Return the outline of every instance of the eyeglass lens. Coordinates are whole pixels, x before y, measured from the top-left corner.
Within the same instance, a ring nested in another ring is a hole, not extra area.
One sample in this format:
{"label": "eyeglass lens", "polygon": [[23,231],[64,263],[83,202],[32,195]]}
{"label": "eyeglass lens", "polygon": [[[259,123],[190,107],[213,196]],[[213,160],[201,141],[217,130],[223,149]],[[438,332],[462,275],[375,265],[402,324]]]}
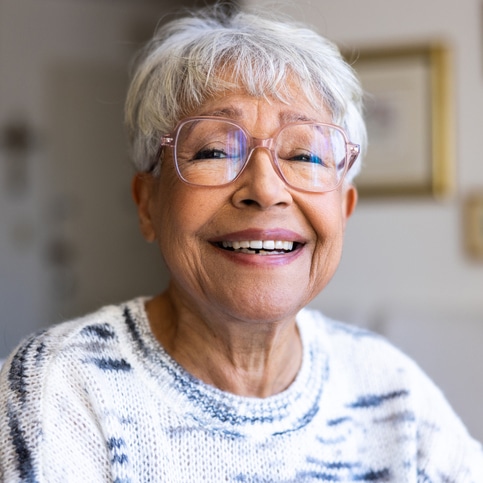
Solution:
{"label": "eyeglass lens", "polygon": [[[244,167],[251,150],[251,138],[237,125],[224,120],[198,119],[187,121],[180,126],[175,145],[175,159],[180,176],[189,183],[206,186],[222,185],[234,180]],[[274,141],[273,150],[279,170],[287,183],[295,187],[312,191],[324,191],[333,189],[337,186],[344,171],[346,156],[346,142],[342,132],[334,127],[322,124],[301,124],[289,124],[280,131]]]}

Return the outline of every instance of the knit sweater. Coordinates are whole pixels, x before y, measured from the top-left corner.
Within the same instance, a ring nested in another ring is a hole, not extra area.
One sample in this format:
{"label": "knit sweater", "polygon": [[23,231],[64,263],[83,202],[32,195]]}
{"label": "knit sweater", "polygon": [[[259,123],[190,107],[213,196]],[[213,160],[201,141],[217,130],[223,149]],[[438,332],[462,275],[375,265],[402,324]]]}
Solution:
{"label": "knit sweater", "polygon": [[483,456],[480,445],[472,440],[439,391],[414,363],[378,336],[328,319],[317,312],[305,309],[296,316],[303,346],[302,365],[294,382],[282,393],[266,398],[243,397],[224,392],[197,379],[188,373],[165,352],[150,330],[142,298],[121,305],[107,307],[86,317],[58,325],[26,340],[6,362],[0,377],[0,481],[5,482],[87,483],[108,482],[356,482],[483,483]]}

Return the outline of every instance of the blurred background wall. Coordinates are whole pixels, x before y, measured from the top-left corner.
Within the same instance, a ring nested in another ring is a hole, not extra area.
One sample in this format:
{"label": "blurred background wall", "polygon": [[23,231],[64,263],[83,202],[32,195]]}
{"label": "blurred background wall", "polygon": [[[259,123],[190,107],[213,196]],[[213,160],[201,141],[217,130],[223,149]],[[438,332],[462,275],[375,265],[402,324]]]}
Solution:
{"label": "blurred background wall", "polygon": [[[152,0],[0,0],[0,357],[5,357],[21,337],[39,328],[136,295],[156,293],[166,284],[166,275],[155,249],[140,238],[129,191],[131,171],[122,128],[122,112],[131,56],[151,34],[160,17],[173,9],[172,3]],[[402,196],[398,197],[362,198],[347,230],[346,245],[340,269],[327,289],[312,304],[334,317],[379,331],[416,359],[442,389],[477,439],[483,440],[482,402],[483,398],[483,264],[466,256],[463,238],[463,204],[470,191],[483,190],[483,165],[481,145],[483,118],[483,2],[479,0],[407,0],[403,3],[390,0],[298,0],[295,7],[288,2],[272,2],[275,8],[312,25],[346,51],[438,41],[446,43],[452,54],[455,191],[445,198]],[[245,0],[248,5],[260,5],[256,0]]]}

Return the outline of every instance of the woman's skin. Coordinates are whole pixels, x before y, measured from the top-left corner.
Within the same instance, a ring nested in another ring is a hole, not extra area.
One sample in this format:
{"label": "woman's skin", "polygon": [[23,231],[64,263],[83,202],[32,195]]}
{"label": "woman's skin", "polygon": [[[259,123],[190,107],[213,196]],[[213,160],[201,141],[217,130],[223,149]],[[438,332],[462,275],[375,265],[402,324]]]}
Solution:
{"label": "woman's skin", "polygon": [[[245,170],[237,180],[223,187],[193,187],[182,182],[175,173],[171,149],[166,149],[159,177],[140,173],[133,179],[133,195],[138,208],[141,230],[147,240],[157,242],[171,274],[171,283],[166,291],[147,302],[147,313],[154,333],[167,352],[191,374],[222,390],[245,396],[265,397],[281,392],[292,383],[301,365],[302,347],[295,321],[297,312],[322,290],[334,274],[340,260],[345,226],[357,203],[357,190],[347,182],[337,190],[324,193],[307,193],[288,187],[274,170],[269,151],[256,149]],[[217,115],[238,121],[256,138],[269,138],[281,125],[298,120],[332,121],[329,111],[316,109],[294,87],[292,104],[252,97],[240,90],[211,99],[191,115]],[[219,244],[223,241],[243,241],[248,240],[296,241],[294,251],[265,256],[224,250]]]}

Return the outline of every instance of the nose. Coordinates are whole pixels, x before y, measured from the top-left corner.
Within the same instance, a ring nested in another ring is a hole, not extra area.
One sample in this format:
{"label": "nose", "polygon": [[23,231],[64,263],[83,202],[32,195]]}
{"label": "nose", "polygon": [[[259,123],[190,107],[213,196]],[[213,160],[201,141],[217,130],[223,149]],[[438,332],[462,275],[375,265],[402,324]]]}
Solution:
{"label": "nose", "polygon": [[272,153],[268,148],[259,146],[252,149],[244,170],[235,184],[236,188],[233,194],[232,200],[234,205],[240,208],[251,206],[255,206],[261,209],[265,210],[275,206],[282,207],[290,205],[293,201],[292,196],[286,184],[279,175],[273,162]]}

